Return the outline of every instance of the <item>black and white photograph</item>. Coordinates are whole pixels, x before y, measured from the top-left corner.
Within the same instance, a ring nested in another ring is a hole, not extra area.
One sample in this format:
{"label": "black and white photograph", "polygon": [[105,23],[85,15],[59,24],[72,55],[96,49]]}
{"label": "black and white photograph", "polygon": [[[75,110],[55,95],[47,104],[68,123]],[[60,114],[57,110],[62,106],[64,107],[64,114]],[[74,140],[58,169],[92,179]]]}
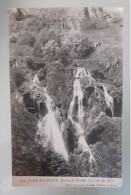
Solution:
{"label": "black and white photograph", "polygon": [[10,76],[11,125],[12,145],[12,175],[14,178],[30,176],[33,178],[42,178],[46,177],[51,178],[93,178],[118,179],[122,179],[122,126],[123,62],[123,7],[67,7],[65,8],[11,8],[8,10],[9,26],[9,54]]}

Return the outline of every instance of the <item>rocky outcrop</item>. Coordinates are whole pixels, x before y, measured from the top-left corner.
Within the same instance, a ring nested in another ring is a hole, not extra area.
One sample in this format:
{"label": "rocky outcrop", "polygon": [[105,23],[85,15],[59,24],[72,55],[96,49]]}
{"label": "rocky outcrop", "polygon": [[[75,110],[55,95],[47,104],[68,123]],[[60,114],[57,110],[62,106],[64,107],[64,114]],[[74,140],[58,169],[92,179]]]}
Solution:
{"label": "rocky outcrop", "polygon": [[98,176],[101,177],[121,177],[121,172],[117,170],[121,170],[121,166],[122,166],[121,162],[122,154],[122,136],[121,138],[122,132],[122,122],[120,118],[110,118],[108,117],[104,114],[102,114],[99,118],[97,122],[91,127],[92,129],[86,136],[88,144],[92,147],[92,149],[94,152],[94,157],[95,155],[98,171]]}

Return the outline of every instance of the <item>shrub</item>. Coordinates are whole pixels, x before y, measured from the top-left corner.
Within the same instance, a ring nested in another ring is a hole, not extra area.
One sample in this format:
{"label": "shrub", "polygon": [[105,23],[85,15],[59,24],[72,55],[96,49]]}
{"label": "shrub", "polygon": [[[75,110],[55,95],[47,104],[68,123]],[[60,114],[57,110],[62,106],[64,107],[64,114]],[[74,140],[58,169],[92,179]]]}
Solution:
{"label": "shrub", "polygon": [[18,35],[14,33],[12,33],[12,35],[10,37],[10,42],[12,43],[16,43],[18,40]]}
{"label": "shrub", "polygon": [[69,33],[62,38],[62,51],[64,51],[64,53],[68,54],[69,57],[74,58],[79,58],[86,57],[92,53],[95,49],[92,42],[90,41],[89,40],[87,35],[80,32],[72,31],[69,32]]}
{"label": "shrub", "polygon": [[18,68],[13,70],[13,74],[12,77],[14,81],[16,86],[19,87],[23,84],[26,80],[24,76],[24,73],[21,68]]}
{"label": "shrub", "polygon": [[11,47],[10,52],[10,56],[14,57],[15,58],[22,56],[24,57],[28,55],[28,56],[32,56],[33,54],[33,48],[27,45],[18,45],[17,43],[15,44],[10,43],[10,49]]}
{"label": "shrub", "polygon": [[19,37],[18,44],[23,45],[27,45],[33,47],[33,46],[35,42],[35,36],[30,32],[28,32],[24,31],[26,32],[21,32],[19,35]]}
{"label": "shrub", "polygon": [[37,43],[37,44],[34,45],[33,50],[33,56],[36,57],[42,58],[43,57],[43,53],[42,50],[41,45]]}
{"label": "shrub", "polygon": [[37,17],[33,16],[35,17],[27,18],[24,22],[24,26],[23,27],[24,29],[29,31],[32,32],[32,31],[39,32],[44,29],[42,28],[45,28],[46,24],[44,20],[41,18]]}
{"label": "shrub", "polygon": [[44,46],[49,42],[47,41],[54,40],[59,46],[61,42],[61,34],[59,30],[57,31],[52,29],[48,29],[46,28],[42,30],[41,31],[37,36],[37,39],[34,45],[33,51],[33,55],[36,57],[42,57],[43,55],[42,47],[46,47]]}
{"label": "shrub", "polygon": [[21,9],[19,8],[18,7],[15,17],[17,21],[20,21],[24,19],[24,15]]}
{"label": "shrub", "polygon": [[41,70],[40,69],[45,67],[46,64],[45,64],[43,60],[41,61],[40,59],[34,60],[36,59],[28,59],[27,62],[27,66],[28,68],[33,70],[33,71],[37,70]]}
{"label": "shrub", "polygon": [[68,34],[64,34],[66,35],[62,38],[61,38],[59,42],[53,39],[54,40],[49,40],[42,48],[43,54],[43,58],[46,60],[50,61],[54,61],[60,59],[62,59],[63,62],[69,61],[69,59],[80,58],[86,57],[92,53],[93,51],[94,53],[95,48],[93,45],[93,44],[90,40],[89,42],[88,36],[82,33],[74,31],[70,31]]}
{"label": "shrub", "polygon": [[21,21],[13,21],[9,28],[9,32],[11,36],[12,33],[18,34],[17,35],[22,31],[23,27],[23,22]]}
{"label": "shrub", "polygon": [[57,30],[52,28],[50,29],[46,28],[42,30],[39,34],[37,38],[38,42],[43,43],[41,44],[45,44],[50,40],[54,40],[59,44],[60,43],[62,34],[60,30]]}
{"label": "shrub", "polygon": [[60,49],[57,42],[55,40],[52,40],[48,41],[48,43],[43,47],[42,48],[43,54],[43,58],[47,61],[52,61],[57,60],[58,57],[60,53]]}

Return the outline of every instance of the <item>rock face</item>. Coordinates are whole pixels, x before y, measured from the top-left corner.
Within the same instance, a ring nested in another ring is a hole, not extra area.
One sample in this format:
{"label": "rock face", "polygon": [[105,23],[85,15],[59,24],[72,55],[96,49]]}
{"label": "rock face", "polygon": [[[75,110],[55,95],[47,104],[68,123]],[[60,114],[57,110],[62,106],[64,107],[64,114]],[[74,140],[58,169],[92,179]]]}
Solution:
{"label": "rock face", "polygon": [[[121,172],[117,171],[120,170],[122,165],[120,160],[122,156],[122,137],[121,139],[122,131],[122,122],[120,118],[110,118],[105,115],[101,115],[101,116],[94,126],[93,126],[91,131],[87,136],[87,141],[92,147],[92,151],[94,151],[94,155],[97,160],[96,160],[98,171],[98,175],[101,177],[105,176],[106,177],[122,177]],[[113,173],[112,171],[113,169]]]}
{"label": "rock face", "polygon": [[102,19],[109,20],[111,17],[111,15],[105,11],[102,7],[97,8],[91,7],[93,8],[86,8],[85,7],[84,12],[87,18],[91,19],[96,18],[98,18],[102,20]]}

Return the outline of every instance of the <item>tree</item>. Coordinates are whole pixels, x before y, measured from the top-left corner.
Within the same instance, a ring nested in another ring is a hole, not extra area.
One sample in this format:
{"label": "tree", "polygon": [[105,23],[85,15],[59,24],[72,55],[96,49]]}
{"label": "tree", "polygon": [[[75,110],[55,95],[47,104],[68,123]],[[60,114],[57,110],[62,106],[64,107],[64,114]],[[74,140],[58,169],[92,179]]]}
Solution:
{"label": "tree", "polygon": [[45,46],[43,47],[42,48],[43,54],[43,58],[48,61],[53,61],[57,59],[60,53],[60,47],[59,47],[57,42],[54,40],[49,40]]}
{"label": "tree", "polygon": [[16,16],[15,16],[17,21],[20,21],[24,19],[24,15],[21,9],[19,8],[17,8]]}
{"label": "tree", "polygon": [[67,53],[69,57],[74,59],[75,58],[81,58],[86,57],[92,53],[94,52],[95,48],[93,45],[93,44],[89,39],[87,35],[78,31],[73,31],[73,30],[71,31],[66,35],[62,38],[62,50],[66,53]]}

